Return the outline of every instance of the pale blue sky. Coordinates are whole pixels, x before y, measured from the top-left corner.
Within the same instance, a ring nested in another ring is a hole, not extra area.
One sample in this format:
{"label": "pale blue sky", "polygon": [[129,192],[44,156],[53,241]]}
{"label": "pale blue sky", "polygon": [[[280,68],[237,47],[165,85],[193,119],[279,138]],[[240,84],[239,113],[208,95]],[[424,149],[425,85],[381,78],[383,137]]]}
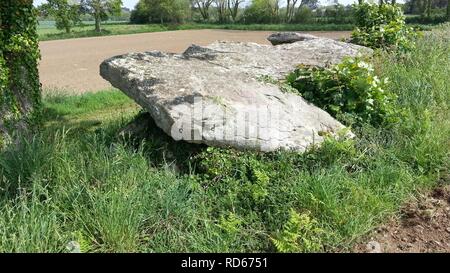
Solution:
{"label": "pale blue sky", "polygon": [[[136,4],[139,1],[137,0],[121,0],[123,1],[123,5],[128,8],[133,9]],[[346,5],[349,4],[356,2],[358,0],[339,0],[339,3]],[[47,1],[45,0],[34,0],[34,4],[37,5],[41,4],[42,3]],[[331,3],[332,1],[323,0],[319,0],[322,4]],[[286,2],[282,0],[281,2]],[[400,2],[402,2],[401,0]]]}

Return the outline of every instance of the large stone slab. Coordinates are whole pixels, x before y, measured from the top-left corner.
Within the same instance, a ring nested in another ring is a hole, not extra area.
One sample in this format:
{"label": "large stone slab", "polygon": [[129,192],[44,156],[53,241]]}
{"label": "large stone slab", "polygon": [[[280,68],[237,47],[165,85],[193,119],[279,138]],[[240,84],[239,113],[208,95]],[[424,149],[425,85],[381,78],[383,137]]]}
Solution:
{"label": "large stone slab", "polygon": [[368,52],[367,48],[323,38],[301,40],[295,43],[272,46],[251,43],[217,42],[205,47],[193,45],[182,54],[172,54],[155,51],[140,53],[132,53],[114,57],[104,61],[100,67],[100,74],[114,86],[121,90],[149,112],[158,126],[177,141],[181,139],[194,143],[203,143],[214,146],[270,151],[281,149],[303,151],[310,145],[321,142],[327,132],[333,134],[345,127],[327,113],[306,101],[301,97],[281,87],[275,80],[282,79],[299,64],[321,66],[340,62],[342,58]]}

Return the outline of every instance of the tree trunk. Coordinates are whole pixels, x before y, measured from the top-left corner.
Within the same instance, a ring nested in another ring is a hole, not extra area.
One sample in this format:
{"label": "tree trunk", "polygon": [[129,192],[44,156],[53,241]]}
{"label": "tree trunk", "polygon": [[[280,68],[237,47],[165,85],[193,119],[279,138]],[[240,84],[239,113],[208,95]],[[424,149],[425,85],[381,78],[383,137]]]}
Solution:
{"label": "tree trunk", "polygon": [[[41,91],[37,66],[39,55],[36,27],[37,22],[33,8],[33,0],[0,0],[0,21],[1,25],[0,38],[0,148],[5,147],[7,144],[14,143],[18,144],[22,137],[29,137],[34,129],[38,127],[40,119]],[[19,35],[27,42],[28,46],[18,49],[9,45],[18,43],[11,41],[11,37]]]}
{"label": "tree trunk", "polygon": [[101,32],[101,19],[99,14],[95,14],[95,31],[99,33]]}
{"label": "tree trunk", "polygon": [[229,13],[233,22],[236,22],[237,16],[239,10],[240,0],[230,1],[232,0],[227,0],[227,5]]}
{"label": "tree trunk", "polygon": [[206,21],[210,20],[209,19],[209,11],[210,3],[208,2],[204,2],[206,3],[198,4],[199,9],[203,19]]}
{"label": "tree trunk", "polygon": [[446,13],[447,17],[447,21],[450,21],[450,0],[448,0],[447,3],[447,12]]}
{"label": "tree trunk", "polygon": [[204,21],[207,21],[209,18],[209,14],[205,8],[199,8],[199,10]]}
{"label": "tree trunk", "polygon": [[287,0],[286,13],[285,17],[285,21],[288,22],[290,21],[290,0]]}
{"label": "tree trunk", "polygon": [[422,17],[426,17],[427,5],[427,0],[422,0],[419,2],[420,6],[420,12]]}
{"label": "tree trunk", "polygon": [[218,17],[219,23],[225,23],[227,21],[226,14],[226,1],[224,0],[218,0],[216,1]]}
{"label": "tree trunk", "polygon": [[429,18],[431,17],[432,1],[433,0],[427,0],[427,17]]}

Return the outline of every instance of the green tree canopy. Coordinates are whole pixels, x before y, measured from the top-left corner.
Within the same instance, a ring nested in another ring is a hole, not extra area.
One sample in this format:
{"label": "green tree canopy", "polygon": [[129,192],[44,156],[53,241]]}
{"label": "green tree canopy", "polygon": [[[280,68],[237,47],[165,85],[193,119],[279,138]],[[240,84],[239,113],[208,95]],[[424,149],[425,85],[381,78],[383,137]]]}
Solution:
{"label": "green tree canopy", "polygon": [[42,12],[43,10],[45,14],[53,16],[55,20],[57,29],[62,29],[69,33],[70,33],[72,27],[76,25],[80,20],[80,10],[81,6],[77,1],[69,0],[47,0],[47,3],[42,4],[39,8]]}
{"label": "green tree canopy", "polygon": [[136,6],[133,12],[131,17],[131,21],[137,23],[180,23],[184,21],[189,16],[190,10],[190,5],[189,1],[185,0],[141,0]]}
{"label": "green tree canopy", "polygon": [[118,14],[121,12],[122,0],[81,0],[80,3],[82,8],[84,12],[90,14],[94,17],[95,23],[95,30],[100,33],[101,30],[101,22],[108,19],[111,14]]}
{"label": "green tree canopy", "polygon": [[244,14],[244,18],[246,22],[259,23],[275,23],[278,21],[279,1],[277,0],[252,0],[250,6],[246,9]]}

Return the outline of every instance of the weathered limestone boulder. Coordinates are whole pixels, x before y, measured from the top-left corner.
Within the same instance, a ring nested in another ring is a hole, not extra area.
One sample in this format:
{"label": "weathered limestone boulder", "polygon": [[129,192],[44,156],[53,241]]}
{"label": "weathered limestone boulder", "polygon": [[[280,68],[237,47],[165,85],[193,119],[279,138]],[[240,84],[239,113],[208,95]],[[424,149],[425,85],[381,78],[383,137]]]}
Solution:
{"label": "weathered limestone boulder", "polygon": [[273,44],[271,45],[276,45],[289,43],[293,43],[295,42],[315,39],[318,37],[308,34],[293,32],[277,32],[279,33],[274,33],[270,35],[267,39]]}
{"label": "weathered limestone boulder", "polygon": [[359,46],[322,38],[314,38],[293,43],[274,46],[261,45],[253,43],[217,42],[205,47],[193,45],[180,55],[155,51],[140,53],[132,53],[114,57],[106,60],[100,65],[100,74],[114,86],[121,90],[148,111],[157,125],[166,133],[176,140],[183,140],[193,143],[203,143],[214,146],[270,151],[281,149],[303,151],[310,145],[321,142],[325,133],[335,133],[345,127],[327,113],[306,101],[298,95],[279,84],[277,80],[282,79],[299,64],[322,66],[340,62],[344,56],[355,56],[367,50]]}

